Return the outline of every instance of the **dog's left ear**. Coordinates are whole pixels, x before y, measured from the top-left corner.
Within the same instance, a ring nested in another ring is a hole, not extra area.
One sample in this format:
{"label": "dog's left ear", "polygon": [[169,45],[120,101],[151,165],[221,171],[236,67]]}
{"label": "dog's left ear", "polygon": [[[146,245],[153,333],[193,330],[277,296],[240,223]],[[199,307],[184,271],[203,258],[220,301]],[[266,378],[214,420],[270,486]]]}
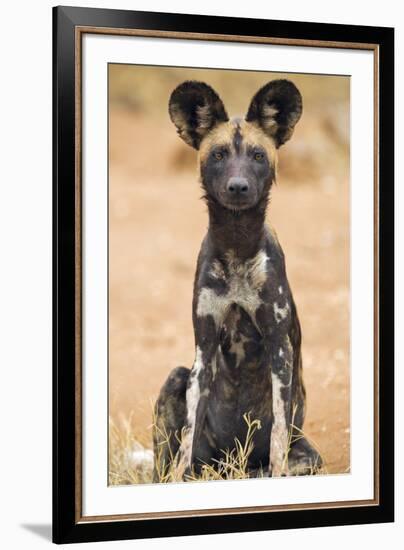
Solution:
{"label": "dog's left ear", "polygon": [[264,86],[256,93],[251,102],[246,117],[246,122],[257,122],[263,131],[274,139],[277,149],[291,138],[295,126],[300,118],[302,111],[302,98],[300,93],[296,86],[290,81],[285,79],[271,81]]}

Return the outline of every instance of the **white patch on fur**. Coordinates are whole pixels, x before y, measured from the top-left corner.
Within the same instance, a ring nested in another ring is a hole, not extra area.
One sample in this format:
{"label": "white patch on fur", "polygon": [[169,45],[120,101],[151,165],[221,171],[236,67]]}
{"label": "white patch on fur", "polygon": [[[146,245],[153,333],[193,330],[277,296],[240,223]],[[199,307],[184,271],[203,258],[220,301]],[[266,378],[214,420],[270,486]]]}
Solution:
{"label": "white patch on fur", "polygon": [[285,457],[288,449],[289,435],[289,427],[286,422],[285,405],[281,390],[284,388],[290,388],[292,382],[293,368],[293,349],[288,335],[284,341],[284,346],[279,348],[279,355],[283,360],[283,366],[282,368],[284,383],[276,373],[271,373],[272,384],[273,418],[273,424],[271,434],[271,448],[270,459],[272,470],[272,474],[275,478],[283,474],[288,474],[288,465]]}
{"label": "white patch on fur", "polygon": [[224,270],[222,264],[217,260],[212,261],[212,266],[210,272],[209,272],[212,277],[219,280],[224,280],[226,279]]}
{"label": "white patch on fur", "polygon": [[283,320],[285,320],[289,312],[290,307],[288,301],[283,308],[279,307],[277,302],[274,302],[273,308],[274,310],[274,315],[275,319],[278,324]]}
{"label": "white patch on fur", "polygon": [[187,414],[187,423],[194,431],[195,425],[196,410],[199,402],[200,396],[199,374],[203,367],[202,353],[199,347],[197,345],[196,350],[196,355],[192,371],[191,373],[192,379],[191,383],[187,390],[186,394]]}
{"label": "white patch on fur", "polygon": [[[197,314],[200,317],[209,315],[213,316],[217,329],[223,322],[229,307],[233,304],[237,304],[241,307],[249,314],[253,321],[255,321],[255,313],[262,302],[259,296],[259,292],[266,280],[267,276],[267,261],[270,259],[262,249],[254,258],[246,261],[242,261],[237,258],[232,250],[226,254],[226,262],[229,275],[225,279],[229,287],[227,293],[223,295],[216,294],[215,290],[205,287],[201,289],[198,297]],[[216,259],[212,264],[212,268],[210,272],[215,278],[224,277],[224,269]]]}
{"label": "white patch on fur", "polygon": [[240,341],[236,343],[232,338],[230,349],[229,347],[229,352],[236,355],[236,367],[238,367],[245,357],[245,353],[244,344],[246,342],[248,342],[248,338],[247,338],[243,335],[239,335]]}
{"label": "white patch on fur", "polygon": [[226,312],[230,304],[227,296],[218,295],[213,289],[204,287],[201,290],[198,297],[197,312],[198,317],[210,315],[213,317],[216,327],[220,326],[222,323]]}
{"label": "white patch on fur", "polygon": [[285,340],[286,348],[286,362],[287,360],[289,364],[291,364],[293,360],[293,350],[291,342],[289,336],[287,336]]}
{"label": "white patch on fur", "polygon": [[240,309],[237,309],[233,314],[229,324],[226,322],[227,329],[230,339],[231,344],[229,348],[229,352],[236,355],[236,368],[239,367],[240,363],[245,359],[245,353],[244,344],[250,340],[242,334],[240,334],[238,329],[240,320],[241,318]]}
{"label": "white patch on fur", "polygon": [[200,397],[208,397],[210,393],[210,391],[209,387],[206,387],[200,395]]}
{"label": "white patch on fur", "polygon": [[230,280],[234,279],[244,279],[248,281],[251,289],[260,291],[267,278],[267,262],[269,259],[264,250],[260,250],[255,257],[245,261],[238,259],[235,255],[233,251],[229,251],[226,255],[226,259],[228,266],[230,276]]}
{"label": "white patch on fur", "polygon": [[200,349],[197,345],[195,359],[191,373],[192,379],[190,385],[187,389],[186,394],[187,418],[187,428],[183,431],[181,445],[179,470],[182,474],[186,467],[191,465],[192,446],[195,429],[196,413],[201,394],[200,395],[199,374],[203,367],[202,354]]}
{"label": "white patch on fur", "polygon": [[212,367],[211,365],[212,371],[212,381],[214,381],[217,373],[217,367],[216,356],[215,356],[212,361]]}
{"label": "white patch on fur", "polygon": [[283,294],[283,290],[282,286],[279,286],[278,289],[279,294],[282,295]]}
{"label": "white patch on fur", "polygon": [[281,395],[281,389],[284,387],[280,379],[276,374],[272,373],[272,395],[273,417],[274,418],[271,432],[270,455],[270,459],[273,477],[278,477],[283,473],[287,473],[287,464],[284,464],[285,460],[285,455],[287,451],[288,441],[288,429],[286,422],[284,402]]}
{"label": "white patch on fur", "polygon": [[260,290],[266,281],[267,277],[267,262],[269,259],[264,250],[262,250],[250,261],[246,262],[246,266],[247,274],[250,278],[253,288]]}

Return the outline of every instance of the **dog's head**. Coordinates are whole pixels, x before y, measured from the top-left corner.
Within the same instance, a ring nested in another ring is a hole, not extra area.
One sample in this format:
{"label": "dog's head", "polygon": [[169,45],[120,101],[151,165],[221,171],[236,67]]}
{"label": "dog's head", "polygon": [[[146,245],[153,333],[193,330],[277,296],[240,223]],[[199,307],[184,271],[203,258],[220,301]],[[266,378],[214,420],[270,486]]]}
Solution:
{"label": "dog's head", "polygon": [[187,143],[199,151],[201,180],[208,198],[231,210],[243,210],[254,207],[263,197],[267,197],[272,183],[275,177],[277,149],[292,136],[294,128],[302,113],[302,101],[301,94],[293,83],[287,80],[274,80],[262,87],[254,96],[244,119],[238,118],[229,119],[222,101],[216,92],[205,83],[194,81],[187,81],[179,85],[172,93],[169,103],[169,114],[181,138]]}

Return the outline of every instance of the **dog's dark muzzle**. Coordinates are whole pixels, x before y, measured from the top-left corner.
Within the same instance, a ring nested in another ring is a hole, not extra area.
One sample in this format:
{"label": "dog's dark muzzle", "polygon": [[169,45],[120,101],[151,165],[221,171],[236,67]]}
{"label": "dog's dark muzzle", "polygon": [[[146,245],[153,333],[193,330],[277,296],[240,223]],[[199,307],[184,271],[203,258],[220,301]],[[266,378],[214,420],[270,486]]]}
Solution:
{"label": "dog's dark muzzle", "polygon": [[233,176],[228,179],[222,198],[222,199],[226,206],[230,208],[242,209],[250,207],[254,199],[255,194],[248,181],[245,177]]}
{"label": "dog's dark muzzle", "polygon": [[244,197],[248,194],[249,188],[249,184],[246,178],[240,177],[231,177],[228,181],[226,191],[229,197],[234,198]]}

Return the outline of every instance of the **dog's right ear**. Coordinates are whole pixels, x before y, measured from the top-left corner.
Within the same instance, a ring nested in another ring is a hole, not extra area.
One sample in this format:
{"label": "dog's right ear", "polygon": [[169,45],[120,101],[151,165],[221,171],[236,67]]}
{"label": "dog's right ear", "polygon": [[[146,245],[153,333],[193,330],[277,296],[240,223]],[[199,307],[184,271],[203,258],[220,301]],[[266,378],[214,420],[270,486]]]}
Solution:
{"label": "dog's right ear", "polygon": [[169,102],[169,111],[170,117],[177,129],[179,136],[188,144],[197,149],[199,149],[200,144],[205,135],[213,129],[218,123],[228,121],[228,117],[222,101],[216,92],[209,86],[203,82],[193,81],[185,81],[176,88],[172,93]]}

